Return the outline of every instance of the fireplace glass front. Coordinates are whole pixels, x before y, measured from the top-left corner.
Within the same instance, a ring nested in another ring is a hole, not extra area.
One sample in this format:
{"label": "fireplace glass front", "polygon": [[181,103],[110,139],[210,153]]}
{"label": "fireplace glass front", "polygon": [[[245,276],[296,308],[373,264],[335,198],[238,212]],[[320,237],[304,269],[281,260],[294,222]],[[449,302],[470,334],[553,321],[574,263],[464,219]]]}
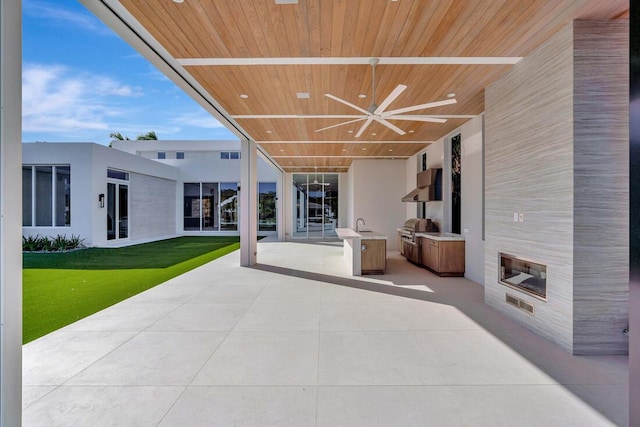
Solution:
{"label": "fireplace glass front", "polygon": [[545,265],[519,258],[515,256],[502,253],[499,253],[499,282],[508,286],[519,290],[541,299],[546,300],[546,288],[547,268]]}

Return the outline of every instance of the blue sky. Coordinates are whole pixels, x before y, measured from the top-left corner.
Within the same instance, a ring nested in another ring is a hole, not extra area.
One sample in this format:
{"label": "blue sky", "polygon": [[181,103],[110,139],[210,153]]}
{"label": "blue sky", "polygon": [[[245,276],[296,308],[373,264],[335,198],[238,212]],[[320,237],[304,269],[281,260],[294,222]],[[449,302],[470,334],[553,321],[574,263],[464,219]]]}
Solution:
{"label": "blue sky", "polygon": [[23,142],[93,142],[108,145],[110,132],[118,132],[134,140],[137,135],[154,130],[160,139],[238,139],[224,127],[76,0],[23,0]]}

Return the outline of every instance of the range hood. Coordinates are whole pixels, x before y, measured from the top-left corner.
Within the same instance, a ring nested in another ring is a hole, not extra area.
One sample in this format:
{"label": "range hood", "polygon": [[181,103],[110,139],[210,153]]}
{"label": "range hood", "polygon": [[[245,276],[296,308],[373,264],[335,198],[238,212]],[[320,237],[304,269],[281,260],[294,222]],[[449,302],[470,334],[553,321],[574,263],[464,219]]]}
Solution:
{"label": "range hood", "polygon": [[424,202],[436,200],[441,200],[442,172],[442,168],[432,168],[418,173],[416,179],[417,188],[400,199],[404,202]]}

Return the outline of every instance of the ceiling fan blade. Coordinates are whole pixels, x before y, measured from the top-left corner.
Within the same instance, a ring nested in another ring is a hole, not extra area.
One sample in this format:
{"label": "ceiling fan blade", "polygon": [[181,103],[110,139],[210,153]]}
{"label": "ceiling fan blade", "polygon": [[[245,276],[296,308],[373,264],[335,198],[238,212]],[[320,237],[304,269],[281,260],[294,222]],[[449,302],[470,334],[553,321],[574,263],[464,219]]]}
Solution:
{"label": "ceiling fan blade", "polygon": [[369,125],[373,120],[373,116],[371,116],[367,118],[366,121],[360,129],[356,134],[355,137],[357,138],[361,136],[364,131]]}
{"label": "ceiling fan blade", "polygon": [[399,134],[401,135],[405,135],[407,133],[398,127],[387,121],[383,118],[375,117],[374,120],[387,127]]}
{"label": "ceiling fan blade", "polygon": [[395,115],[391,116],[384,116],[384,120],[394,120],[417,121],[424,122],[441,123],[446,123],[447,119],[438,118],[422,116],[410,115]]}
{"label": "ceiling fan blade", "polygon": [[320,129],[314,131],[314,132],[318,132],[333,128],[345,125],[363,120],[367,119],[364,117],[357,119],[345,122],[340,123],[335,125],[330,126]]}
{"label": "ceiling fan blade", "polygon": [[408,107],[403,108],[386,112],[381,114],[384,118],[390,115],[394,115],[401,114],[407,112],[436,107],[441,106],[454,104],[458,102],[454,99],[449,99],[447,100],[439,101]]}
{"label": "ceiling fan blade", "polygon": [[408,86],[400,84],[383,100],[383,101],[377,108],[374,112],[374,114],[381,114],[407,87]]}
{"label": "ceiling fan blade", "polygon": [[329,98],[344,104],[361,112],[365,114],[366,115],[370,115],[372,114],[368,111],[358,106],[347,101],[337,97],[330,94],[325,94],[325,96]]}

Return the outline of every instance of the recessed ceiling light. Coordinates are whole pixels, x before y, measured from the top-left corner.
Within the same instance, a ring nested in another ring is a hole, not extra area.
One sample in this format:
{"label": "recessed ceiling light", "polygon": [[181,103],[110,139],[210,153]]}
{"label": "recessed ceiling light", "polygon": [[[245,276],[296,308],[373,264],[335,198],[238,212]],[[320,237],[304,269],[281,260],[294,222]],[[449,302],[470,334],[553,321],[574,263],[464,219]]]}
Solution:
{"label": "recessed ceiling light", "polygon": [[280,152],[284,152],[285,150],[284,149],[280,149]]}
{"label": "recessed ceiling light", "polygon": [[271,130],[267,130],[266,133],[270,134],[273,132]]}
{"label": "recessed ceiling light", "polygon": [[310,97],[309,93],[307,92],[298,92],[296,95],[298,99],[309,99]]}
{"label": "recessed ceiling light", "polygon": [[362,151],[365,151],[366,149],[367,148],[362,148]]}
{"label": "recessed ceiling light", "polygon": [[409,130],[408,133],[413,133],[416,131],[412,130]]}
{"label": "recessed ceiling light", "polygon": [[240,94],[240,97],[244,99],[247,99],[249,96],[246,94]]}
{"label": "recessed ceiling light", "polygon": [[275,0],[275,4],[298,4],[298,0]]}
{"label": "recessed ceiling light", "polygon": [[456,94],[452,92],[450,93],[448,93],[447,96],[448,98],[452,98],[456,96]]}
{"label": "recessed ceiling light", "polygon": [[392,149],[387,150],[390,152],[391,152],[394,150]]}
{"label": "recessed ceiling light", "polygon": [[353,133],[353,130],[348,130],[347,133]]}
{"label": "recessed ceiling light", "polygon": [[172,0],[175,2],[173,3],[177,3],[179,4],[184,2],[184,0]]}
{"label": "recessed ceiling light", "polygon": [[362,99],[366,98],[368,96],[365,94],[359,94],[358,97]]}
{"label": "recessed ceiling light", "polygon": [[344,149],[341,151],[345,152],[348,150]]}
{"label": "recessed ceiling light", "polygon": [[376,136],[378,134],[376,133],[371,133],[372,136]]}

